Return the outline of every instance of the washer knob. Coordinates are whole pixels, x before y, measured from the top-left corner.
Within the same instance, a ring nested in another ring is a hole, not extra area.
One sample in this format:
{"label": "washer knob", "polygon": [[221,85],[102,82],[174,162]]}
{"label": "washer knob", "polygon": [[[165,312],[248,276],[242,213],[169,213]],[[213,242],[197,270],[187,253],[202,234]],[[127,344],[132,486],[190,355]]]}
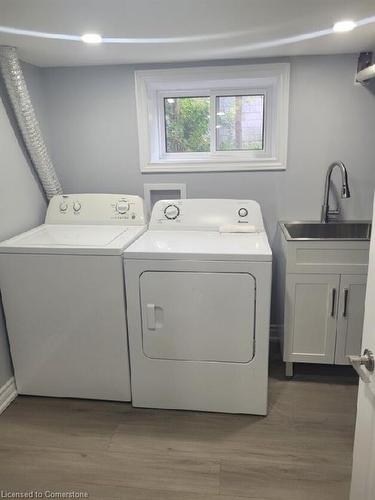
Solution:
{"label": "washer knob", "polygon": [[68,208],[68,207],[67,203],[63,201],[63,202],[60,203],[59,208],[61,212],[66,212]]}
{"label": "washer knob", "polygon": [[128,211],[130,207],[128,202],[125,200],[120,200],[116,205],[116,211],[120,214],[124,214]]}
{"label": "washer knob", "polygon": [[246,217],[248,214],[248,210],[245,208],[243,207],[238,210],[238,215],[241,217]]}
{"label": "washer knob", "polygon": [[165,217],[170,220],[174,220],[178,217],[180,213],[180,209],[175,205],[169,205],[165,207],[164,212]]}
{"label": "washer knob", "polygon": [[78,202],[74,202],[73,206],[73,210],[76,212],[79,212],[81,208],[81,204]]}

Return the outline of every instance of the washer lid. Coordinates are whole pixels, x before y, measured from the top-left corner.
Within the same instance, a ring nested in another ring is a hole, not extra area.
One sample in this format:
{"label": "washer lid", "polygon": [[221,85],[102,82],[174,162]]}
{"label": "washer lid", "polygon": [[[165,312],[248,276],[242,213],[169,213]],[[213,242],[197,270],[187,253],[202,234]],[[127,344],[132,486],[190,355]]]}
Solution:
{"label": "washer lid", "polygon": [[117,254],[122,253],[123,249],[134,241],[147,228],[144,226],[138,226],[130,227],[107,225],[82,225],[44,224],[40,226],[15,237],[5,241],[0,244],[0,253],[68,253]]}
{"label": "washer lid", "polygon": [[221,233],[217,231],[173,231],[149,230],[125,250],[123,258],[130,259],[187,259],[191,258],[205,260],[233,260],[256,261],[271,261],[273,256],[265,232],[257,233]]}

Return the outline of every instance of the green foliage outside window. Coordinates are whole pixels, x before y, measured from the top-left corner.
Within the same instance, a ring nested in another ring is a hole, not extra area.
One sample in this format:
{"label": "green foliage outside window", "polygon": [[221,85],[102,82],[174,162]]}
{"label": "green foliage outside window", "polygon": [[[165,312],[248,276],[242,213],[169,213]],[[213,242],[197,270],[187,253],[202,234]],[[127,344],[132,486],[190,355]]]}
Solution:
{"label": "green foliage outside window", "polygon": [[[264,95],[231,95],[229,96],[217,96],[215,105],[216,151],[262,150],[263,146],[263,125]],[[189,153],[210,152],[210,97],[171,97],[164,99],[166,153]]]}
{"label": "green foliage outside window", "polygon": [[210,152],[210,136],[209,123],[210,101],[209,97],[179,97],[177,98],[168,98],[164,99],[165,118],[166,150],[168,153],[191,152]]}

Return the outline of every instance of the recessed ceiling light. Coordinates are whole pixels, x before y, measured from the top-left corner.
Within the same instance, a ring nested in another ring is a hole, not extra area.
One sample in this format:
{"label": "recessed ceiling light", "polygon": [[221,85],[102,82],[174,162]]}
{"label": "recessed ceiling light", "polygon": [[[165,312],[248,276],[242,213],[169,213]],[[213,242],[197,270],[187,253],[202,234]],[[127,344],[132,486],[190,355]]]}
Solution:
{"label": "recessed ceiling light", "polygon": [[344,21],[340,21],[334,24],[333,29],[334,32],[339,33],[348,32],[353,30],[357,25],[354,21],[350,20],[342,20]]}
{"label": "recessed ceiling light", "polygon": [[98,44],[102,42],[102,39],[101,35],[93,33],[88,33],[81,36],[81,40],[85,43],[92,44]]}

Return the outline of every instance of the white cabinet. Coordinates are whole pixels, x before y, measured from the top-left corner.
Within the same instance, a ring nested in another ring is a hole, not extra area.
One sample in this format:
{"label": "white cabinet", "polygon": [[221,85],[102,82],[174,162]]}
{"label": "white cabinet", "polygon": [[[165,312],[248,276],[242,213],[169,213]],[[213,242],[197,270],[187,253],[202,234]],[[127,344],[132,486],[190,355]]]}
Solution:
{"label": "white cabinet", "polygon": [[284,298],[283,317],[284,327],[281,334],[283,359],[286,363],[286,374],[291,376],[293,372],[293,363],[298,362],[308,363],[347,364],[346,354],[360,354],[369,253],[369,240],[365,238],[356,240],[336,239],[289,239],[281,229],[281,250],[278,262],[278,283],[280,296]]}
{"label": "white cabinet", "polygon": [[284,335],[284,360],[288,363],[298,362],[336,364],[347,364],[346,354],[360,354],[363,322],[366,279],[366,275],[312,274],[300,274],[286,274],[285,300]]}

